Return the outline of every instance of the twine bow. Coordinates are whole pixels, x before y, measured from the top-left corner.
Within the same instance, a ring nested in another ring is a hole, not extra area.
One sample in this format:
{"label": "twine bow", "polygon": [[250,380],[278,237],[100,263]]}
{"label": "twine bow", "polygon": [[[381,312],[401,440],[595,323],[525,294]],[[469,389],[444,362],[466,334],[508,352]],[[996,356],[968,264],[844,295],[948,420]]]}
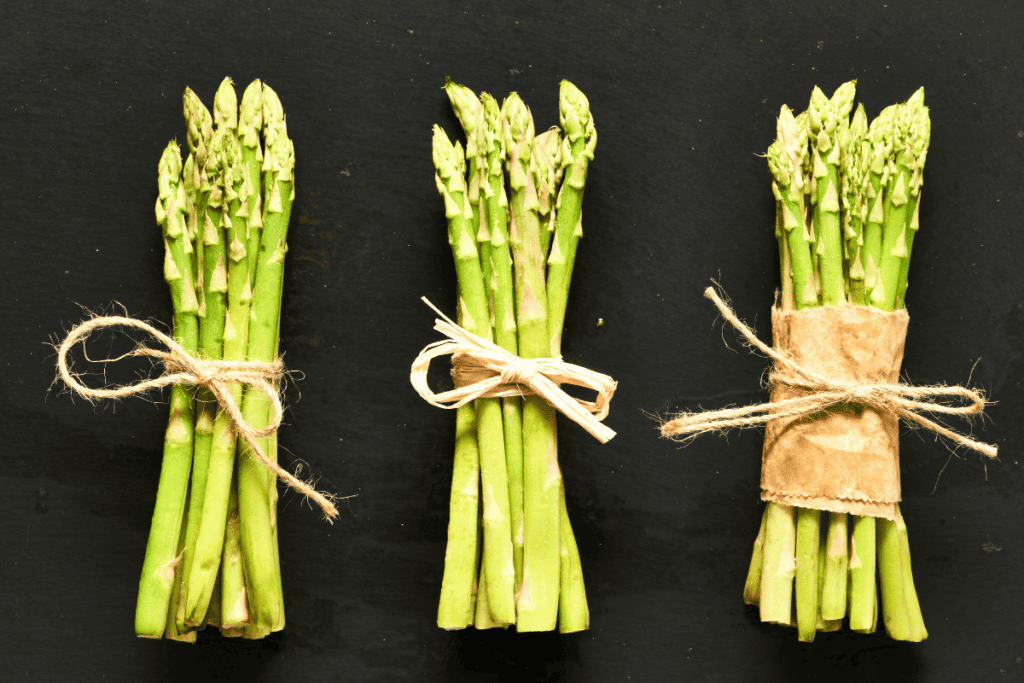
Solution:
{"label": "twine bow", "polygon": [[[772,420],[799,417],[818,412],[835,405],[853,403],[869,406],[883,413],[889,413],[922,426],[957,443],[990,457],[997,457],[997,447],[974,440],[924,416],[923,412],[959,416],[981,414],[986,406],[983,393],[960,386],[932,386],[916,387],[901,383],[850,383],[835,381],[814,372],[760,341],[753,332],[718,295],[710,286],[704,293],[717,307],[725,319],[740,332],[747,342],[775,361],[775,369],[769,377],[770,383],[783,384],[811,392],[805,396],[737,408],[700,412],[685,412],[662,425],[661,432],[664,437],[681,437],[736,427],[743,428],[764,424]],[[940,400],[962,399],[969,404],[961,406],[948,405]]]}
{"label": "twine bow", "polygon": [[[434,406],[451,409],[460,407],[478,398],[521,396],[535,394],[584,428],[603,444],[615,436],[615,431],[600,422],[609,413],[609,403],[618,384],[610,376],[564,362],[560,357],[529,359],[521,358],[493,343],[460,327],[423,297],[423,301],[442,318],[435,320],[434,329],[447,337],[424,348],[412,364],[410,381],[421,397]],[[451,354],[456,389],[435,394],[428,386],[427,371],[433,358]],[[559,384],[571,384],[597,391],[597,399],[592,402],[574,398],[562,391]]]}
{"label": "twine bow", "polygon": [[[146,323],[129,317],[110,316],[93,318],[75,327],[59,346],[57,363],[60,376],[73,391],[91,402],[98,399],[118,399],[171,385],[190,385],[203,386],[211,392],[232,422],[237,432],[249,446],[253,455],[267,468],[294,489],[315,501],[330,521],[339,514],[329,495],[316,491],[313,487],[297,478],[268,457],[257,443],[257,439],[272,435],[281,425],[284,410],[275,384],[284,376],[284,367],[280,359],[269,362],[208,360],[194,357],[172,338]],[[83,343],[95,329],[116,326],[132,327],[149,333],[169,350],[165,351],[140,346],[124,356],[147,356],[163,361],[165,371],[162,375],[133,384],[110,388],[94,389],[81,384],[70,368],[68,353],[77,343]],[[269,399],[271,411],[270,423],[265,428],[254,428],[246,420],[228,388],[231,383],[241,383],[262,391]]]}

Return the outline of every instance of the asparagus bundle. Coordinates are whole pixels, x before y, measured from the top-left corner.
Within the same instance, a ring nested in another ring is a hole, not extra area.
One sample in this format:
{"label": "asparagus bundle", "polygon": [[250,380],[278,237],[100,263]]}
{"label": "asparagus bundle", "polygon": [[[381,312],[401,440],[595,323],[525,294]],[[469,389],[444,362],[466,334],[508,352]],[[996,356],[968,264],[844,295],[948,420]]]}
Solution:
{"label": "asparagus bundle", "polygon": [[[524,359],[559,357],[569,285],[578,242],[582,234],[581,206],[588,165],[596,144],[596,133],[586,97],[568,81],[561,82],[559,104],[561,127],[536,136],[532,113],[517,94],[511,93],[501,106],[487,92],[478,97],[470,90],[449,80],[445,88],[466,135],[466,146],[451,142],[440,126],[434,126],[433,153],[438,191],[443,197],[458,280],[458,325]],[[589,615],[578,551],[569,520],[557,454],[555,409],[537,395],[479,399],[458,409],[447,549],[437,624],[446,629],[505,627],[515,624],[518,631],[580,631],[589,627]]]}
{"label": "asparagus bundle", "polygon": [[[287,134],[281,103],[274,91],[258,80],[247,86],[239,106],[231,79],[225,79],[216,93],[212,115],[189,88],[183,98],[190,153],[184,164],[174,141],[165,148],[159,164],[159,198],[155,212],[165,235],[165,277],[170,285],[175,313],[174,337],[190,354],[209,360],[269,362],[277,357],[286,235],[293,197],[294,148]],[[225,636],[260,638],[283,628],[284,619],[276,525],[276,477],[253,458],[226,412],[219,408],[209,389],[192,390],[177,384],[172,390],[171,415],[166,434],[163,465],[137,604],[136,633],[140,636],[194,641],[196,629],[216,625]],[[263,390],[233,382],[229,390],[248,424],[260,430],[270,424],[269,403]],[[276,438],[267,437],[259,445],[276,462]]]}
{"label": "asparagus bundle", "polygon": [[[808,110],[796,116],[784,105],[778,119],[778,136],[767,152],[777,207],[775,232],[779,242],[782,285],[779,306],[782,310],[799,310],[825,306],[868,306],[888,312],[903,308],[911,246],[917,230],[923,170],[930,134],[930,120],[921,88],[907,102],[886,108],[869,126],[863,104],[851,115],[855,82],[844,83],[830,98],[815,87]],[[921,641],[927,637],[913,581],[907,529],[896,504],[895,520],[830,511],[826,523],[821,510],[768,502],[755,544],[744,593],[746,603],[759,605],[762,621],[793,625],[792,605],[795,591],[796,625],[800,641],[812,641],[816,632],[838,630],[845,616],[852,630],[869,634],[875,630],[880,610],[888,634],[896,640]]]}

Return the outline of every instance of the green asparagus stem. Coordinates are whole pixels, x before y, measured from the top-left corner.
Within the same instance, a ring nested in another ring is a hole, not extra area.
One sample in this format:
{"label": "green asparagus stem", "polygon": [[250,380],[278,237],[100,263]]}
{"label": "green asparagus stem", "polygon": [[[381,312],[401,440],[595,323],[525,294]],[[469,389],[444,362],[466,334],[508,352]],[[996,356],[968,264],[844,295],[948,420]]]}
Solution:
{"label": "green asparagus stem", "polygon": [[[485,198],[489,187],[486,180],[486,168],[487,156],[483,106],[479,98],[470,90],[464,86],[455,83],[450,79],[446,79],[445,89],[466,136],[465,156],[468,164],[467,184],[465,196],[472,214],[470,221],[470,232],[475,236],[486,297],[490,295],[489,284],[491,280],[490,236],[489,225],[486,218]],[[493,311],[491,311],[491,327],[493,328]]]}
{"label": "green asparagus stem", "polygon": [[[176,569],[179,563],[178,545],[186,498],[193,446],[193,414],[190,389],[176,384],[171,391],[170,417],[165,435],[164,453],[153,518],[140,582],[135,624],[137,635],[158,638],[164,633]],[[157,221],[163,228],[165,243],[164,274],[170,288],[175,311],[174,334],[176,341],[192,354],[197,353],[198,341],[197,301],[192,276],[192,247],[187,238],[183,213],[187,199],[180,179],[182,164],[177,145],[172,142],[165,149],[160,159],[158,180],[159,196],[156,206]]]}
{"label": "green asparagus stem", "polygon": [[461,629],[474,623],[474,600],[478,543],[479,465],[479,454],[476,436],[475,408],[469,404],[456,409],[456,432],[449,514],[448,537],[438,614],[438,626],[446,630]]}
{"label": "green asparagus stem", "polygon": [[861,632],[872,632],[874,627],[877,597],[876,586],[876,521],[874,517],[864,516],[854,516],[852,537],[850,541],[849,568],[850,577],[849,608],[850,629]]}
{"label": "green asparagus stem", "polygon": [[763,549],[765,538],[768,513],[768,508],[766,505],[762,518],[758,534],[755,540],[750,564],[746,581],[744,587],[744,603],[751,605],[759,604],[760,597],[760,590],[763,559]]}
{"label": "green asparagus stem", "polygon": [[[167,611],[163,638],[183,642],[195,643],[196,638],[195,632],[187,629],[179,629],[175,618],[178,611],[177,606],[182,595],[181,588],[182,573],[180,570],[175,572],[173,587],[171,593],[171,597]],[[188,505],[186,507],[179,531],[177,550],[178,556],[182,556],[185,550],[185,531],[188,521]]]}
{"label": "green asparagus stem", "polygon": [[[531,151],[530,168],[537,193],[538,205],[538,216],[541,227],[541,252],[547,255],[551,246],[555,225],[555,203],[556,193],[568,159],[563,160],[563,141],[556,127],[535,136],[533,147]],[[567,143],[564,148],[569,149]]]}
{"label": "green asparagus stem", "polygon": [[825,548],[826,548],[822,594],[820,612],[824,620],[841,620],[847,612],[847,594],[849,573],[848,536],[848,513],[830,512]]}
{"label": "green asparagus stem", "polygon": [[[488,605],[495,620],[502,623],[515,623],[516,618],[513,588],[515,579],[508,497],[508,483],[504,449],[503,421],[500,400],[492,398],[476,400],[477,434],[479,443],[484,536],[482,566],[487,573]],[[438,190],[444,197],[449,224],[449,241],[452,247],[458,277],[460,301],[459,306],[464,328],[486,339],[491,339],[490,313],[471,221],[472,214],[465,192],[465,158],[460,144],[452,145],[441,128],[435,125],[433,146]]]}
{"label": "green asparagus stem", "polygon": [[866,176],[865,193],[866,213],[864,230],[863,261],[865,272],[865,292],[870,303],[870,296],[879,282],[879,268],[881,264],[883,223],[885,219],[885,188],[888,178],[889,170],[886,161],[892,150],[892,140],[887,131],[887,122],[895,111],[893,107],[887,107],[870,124],[868,135],[869,150],[865,159],[863,170]]}
{"label": "green asparagus stem", "polygon": [[[523,402],[524,502],[524,564],[522,585],[517,598],[519,631],[546,631],[554,629],[557,622],[560,574],[560,523],[559,496],[562,472],[558,469],[554,409],[538,396],[530,395]],[[512,93],[502,106],[504,144],[508,154],[507,164],[512,192],[512,216],[509,239],[513,251],[519,354],[523,358],[546,357],[550,349],[547,320],[547,296],[536,188],[528,167],[534,136],[534,123],[529,111],[518,95]]]}
{"label": "green asparagus stem", "polygon": [[884,208],[885,216],[881,260],[878,280],[871,294],[871,305],[886,311],[894,311],[898,290],[898,284],[903,260],[907,258],[907,228],[913,207],[909,202],[912,171],[916,164],[914,151],[920,141],[917,136],[922,132],[912,127],[914,113],[905,102],[897,106],[889,121],[889,128],[893,141],[894,157],[890,158],[888,183],[886,188]]}
{"label": "green asparagus stem", "polygon": [[896,533],[899,541],[900,557],[902,568],[905,599],[910,637],[908,639],[914,642],[919,642],[928,638],[914,584],[912,573],[908,534],[906,525],[898,506],[897,507]]}
{"label": "green asparagus stem", "polygon": [[[287,232],[294,192],[294,146],[287,136],[282,105],[275,92],[264,83],[262,92],[264,135],[266,141],[263,182],[265,199],[263,226],[254,282],[247,354],[250,360],[269,362],[274,360],[278,345]],[[247,443],[241,441],[239,448],[238,494],[240,530],[251,624],[276,631],[284,627],[284,619],[280,569],[275,548],[276,508],[276,478],[258,460]],[[242,407],[243,417],[257,430],[269,424],[269,401],[264,393],[250,386],[245,392]],[[261,448],[269,455],[269,439],[257,440]]]}
{"label": "green asparagus stem", "polygon": [[[495,99],[484,92],[481,96],[484,120],[484,145],[487,154],[485,199],[489,233],[491,241],[490,258],[493,272],[488,283],[492,305],[494,341],[508,352],[518,355],[517,329],[513,288],[513,269],[508,237],[508,203],[505,191],[503,168],[505,153],[501,131],[500,109]],[[513,542],[514,594],[518,595],[522,581],[524,532],[523,519],[523,449],[521,400],[517,397],[502,398],[506,467],[509,491],[510,526]]]}
{"label": "green asparagus stem", "polygon": [[796,309],[817,306],[818,300],[814,276],[815,271],[811,257],[810,238],[804,219],[804,187],[807,183],[803,176],[801,160],[807,145],[806,115],[794,119],[789,108],[783,105],[778,121],[778,139],[768,148],[767,159],[774,178],[773,193],[781,206],[783,227],[790,256],[790,266],[793,279]]}
{"label": "green asparagus stem", "polygon": [[582,202],[589,163],[593,159],[597,141],[597,134],[589,107],[589,102],[582,92],[566,79],[560,84],[559,107],[559,117],[569,145],[568,165],[565,171],[565,180],[557,197],[554,242],[548,260],[548,322],[551,356],[561,355],[561,339],[567,305],[569,287],[578,243],[582,235]]}
{"label": "green asparagus stem", "polygon": [[817,621],[819,614],[818,560],[820,536],[820,511],[815,509],[799,507],[797,511],[796,536],[796,606],[798,635],[800,642],[812,642],[817,629]]}
{"label": "green asparagus stem", "polygon": [[895,640],[913,640],[910,623],[909,610],[907,603],[900,541],[896,522],[878,517],[877,522],[877,558],[879,570],[883,618],[887,633]]}
{"label": "green asparagus stem", "polygon": [[580,632],[589,628],[590,618],[578,547],[573,533],[568,515],[563,486],[560,492],[560,559],[559,632],[564,633]]}
{"label": "green asparagus stem", "polygon": [[[228,306],[225,316],[223,336],[223,359],[228,360],[245,360],[252,290],[249,281],[248,264],[244,243],[244,219],[231,220],[232,204],[238,209],[236,171],[240,161],[240,152],[237,139],[226,130],[214,136],[209,165],[213,183],[209,205],[218,208],[218,227],[226,230],[226,252],[228,259]],[[193,626],[201,626],[209,606],[221,561],[229,496],[234,469],[235,451],[235,431],[229,417],[221,409],[215,420],[199,530],[197,535],[195,556],[187,582],[188,589],[185,622]],[[229,389],[236,402],[241,400],[242,386],[234,383]]]}
{"label": "green asparagus stem", "polygon": [[[818,604],[821,605],[824,588],[827,558],[826,543],[819,544],[817,573],[818,583]],[[819,610],[819,612],[816,623],[816,630],[824,632],[832,632],[840,629],[842,625],[842,618],[834,619],[825,619]],[[846,586],[844,581],[844,591]]]}
{"label": "green asparagus stem", "polygon": [[820,260],[820,269],[822,300],[827,305],[837,305],[845,300],[840,213],[840,195],[838,172],[842,162],[844,153],[837,134],[840,120],[848,117],[852,104],[855,82],[842,84],[830,101],[819,88],[815,87],[808,110],[809,134],[812,150],[812,165],[816,186],[815,224],[818,228],[816,252]]}
{"label": "green asparagus stem", "polygon": [[921,190],[923,182],[923,172],[930,140],[930,118],[928,110],[923,104],[924,92],[922,87],[909,99],[907,104],[911,119],[911,128],[908,143],[911,147],[911,155],[913,159],[913,166],[911,170],[910,193],[914,205],[905,236],[906,256],[902,259],[900,271],[897,281],[896,307],[902,309],[907,288],[909,263],[913,241],[919,227],[919,213]]}
{"label": "green asparagus stem", "polygon": [[249,619],[247,594],[245,585],[240,537],[237,491],[237,482],[233,482],[229,494],[227,523],[226,524],[220,574],[221,592],[220,600],[221,626],[225,628],[237,628],[245,625]]}
{"label": "green asparagus stem", "polygon": [[868,123],[865,110],[862,104],[857,107],[850,125],[849,134],[848,152],[843,164],[843,179],[844,237],[846,248],[847,271],[850,304],[867,305],[865,290],[865,272],[861,256],[864,239],[863,231],[864,227],[862,214],[866,216],[864,204],[866,179],[864,173],[867,157],[870,152],[870,145],[867,139]]}
{"label": "green asparagus stem", "polygon": [[[219,361],[223,355],[224,326],[227,303],[227,279],[226,256],[223,234],[214,222],[218,216],[219,204],[211,206],[212,185],[209,174],[220,161],[207,153],[212,146],[212,132],[208,124],[210,114],[191,90],[186,90],[184,110],[190,132],[189,145],[197,164],[193,180],[186,183],[186,189],[193,196],[194,214],[189,218],[195,222],[197,236],[196,251],[203,253],[203,284],[200,302],[201,312],[199,334],[201,356]],[[211,392],[202,386],[197,392],[198,408],[195,431],[194,461],[182,569],[183,576],[182,591],[187,594],[201,518],[215,421],[218,406]],[[187,627],[185,598],[178,601],[176,620],[178,629],[184,631]],[[202,169],[198,169],[198,150],[204,150],[205,156]],[[211,139],[193,138],[192,131],[201,131],[201,135],[209,135]],[[214,103],[216,110],[224,88],[223,84]]]}
{"label": "green asparagus stem", "polygon": [[761,621],[789,625],[793,624],[792,609],[794,579],[796,570],[796,509],[790,506],[768,502],[766,511],[765,530],[759,604]]}

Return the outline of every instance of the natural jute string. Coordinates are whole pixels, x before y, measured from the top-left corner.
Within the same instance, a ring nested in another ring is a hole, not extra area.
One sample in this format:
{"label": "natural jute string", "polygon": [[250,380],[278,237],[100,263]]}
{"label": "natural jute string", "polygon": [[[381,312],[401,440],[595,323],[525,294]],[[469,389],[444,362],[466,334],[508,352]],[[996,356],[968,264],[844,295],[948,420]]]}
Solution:
{"label": "natural jute string", "polygon": [[[535,394],[574,421],[603,443],[615,436],[615,431],[600,422],[608,415],[610,401],[617,385],[613,378],[577,365],[566,363],[560,358],[523,359],[493,343],[460,327],[423,297],[423,301],[442,318],[435,320],[434,329],[447,337],[424,348],[412,364],[410,381],[421,397],[434,406],[451,409],[460,407],[478,398],[520,396]],[[433,358],[450,354],[452,359],[457,388],[441,393],[435,393],[428,387],[427,372]],[[560,389],[559,384],[572,384],[597,391],[597,399],[591,402],[573,398]]]}
{"label": "natural jute string", "polygon": [[[172,338],[144,322],[128,317],[109,316],[93,318],[75,327],[59,346],[57,363],[60,376],[71,389],[91,402],[100,399],[118,399],[171,385],[193,385],[207,387],[231,420],[236,430],[250,447],[258,460],[292,488],[315,501],[330,521],[339,513],[328,495],[319,492],[269,459],[257,443],[258,438],[270,436],[281,426],[283,408],[275,384],[285,375],[281,359],[270,362],[227,361],[199,359],[190,354]],[[83,343],[94,330],[116,326],[129,327],[146,331],[170,350],[162,351],[140,346],[125,356],[146,356],[156,358],[163,362],[165,371],[162,375],[133,384],[112,388],[94,389],[81,384],[70,368],[68,353],[77,343]],[[257,430],[246,422],[229,389],[230,383],[244,383],[265,393],[271,405],[270,425]]]}
{"label": "natural jute string", "polygon": [[[936,413],[959,416],[981,414],[986,406],[983,393],[958,386],[933,386],[917,387],[899,383],[849,383],[835,381],[817,374],[760,341],[752,330],[740,320],[733,311],[710,286],[703,294],[713,301],[725,319],[742,334],[746,341],[775,361],[775,369],[768,379],[771,384],[783,384],[811,392],[806,396],[738,408],[694,413],[684,412],[664,424],[661,429],[662,436],[677,438],[695,435],[706,432],[756,426],[777,419],[794,418],[818,412],[838,404],[861,404],[885,413],[890,413],[920,425],[961,445],[992,457],[997,457],[997,447],[974,440],[925,417],[921,413]],[[938,402],[939,398],[964,400],[970,404],[957,407]]]}

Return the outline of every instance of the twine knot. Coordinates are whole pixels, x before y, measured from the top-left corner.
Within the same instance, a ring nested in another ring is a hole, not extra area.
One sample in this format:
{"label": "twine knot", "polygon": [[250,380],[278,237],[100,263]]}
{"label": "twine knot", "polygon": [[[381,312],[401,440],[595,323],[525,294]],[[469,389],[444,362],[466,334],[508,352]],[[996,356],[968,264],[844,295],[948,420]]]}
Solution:
{"label": "twine knot", "polygon": [[[409,380],[420,396],[433,406],[449,409],[457,408],[479,398],[521,396],[536,394],[557,410],[579,424],[603,444],[615,436],[615,432],[601,422],[609,413],[609,403],[618,384],[610,376],[565,362],[560,358],[521,358],[497,345],[459,326],[423,297],[423,301],[442,318],[435,320],[434,329],[448,338],[432,343],[423,349],[412,364]],[[427,373],[432,359],[451,354],[456,389],[435,394],[427,383]],[[559,384],[571,384],[597,391],[596,400],[591,402],[571,397],[560,388]]]}
{"label": "twine knot", "polygon": [[501,373],[500,377],[502,384],[514,384],[529,385],[539,370],[540,366],[536,359],[527,359],[516,357],[511,361]]}
{"label": "twine knot", "polygon": [[[724,318],[741,333],[747,343],[774,360],[776,368],[769,377],[769,383],[788,385],[811,393],[804,396],[738,408],[700,412],[684,412],[661,426],[662,436],[683,439],[710,431],[721,431],[734,427],[745,428],[767,423],[773,420],[806,416],[839,404],[860,404],[911,421],[955,442],[990,457],[997,457],[997,447],[974,440],[931,419],[924,417],[924,413],[965,416],[983,413],[986,402],[982,392],[959,386],[945,386],[939,385],[918,387],[896,382],[872,382],[850,383],[834,381],[813,371],[760,341],[751,328],[744,324],[712,288],[708,287],[703,294],[716,305]],[[948,400],[962,400],[966,405],[948,405]]]}
{"label": "twine knot", "polygon": [[[248,361],[227,361],[196,358],[171,337],[142,321],[127,317],[109,316],[90,319],[71,330],[58,348],[58,373],[70,389],[90,402],[107,398],[118,399],[171,385],[193,385],[207,388],[231,420],[236,431],[250,447],[252,455],[289,486],[315,501],[330,521],[339,514],[329,495],[318,492],[313,487],[297,478],[268,457],[256,440],[271,435],[281,426],[283,411],[277,384],[284,376],[284,367],[280,358],[270,362]],[[95,329],[117,326],[131,327],[145,331],[166,347],[167,351],[140,346],[124,356],[104,361],[111,362],[127,356],[145,356],[158,359],[163,363],[165,371],[162,375],[130,385],[96,389],[83,385],[71,368],[68,354],[77,343],[83,343]],[[265,394],[270,404],[271,412],[269,423],[265,428],[254,428],[244,418],[229,389],[232,383],[242,383]]]}

